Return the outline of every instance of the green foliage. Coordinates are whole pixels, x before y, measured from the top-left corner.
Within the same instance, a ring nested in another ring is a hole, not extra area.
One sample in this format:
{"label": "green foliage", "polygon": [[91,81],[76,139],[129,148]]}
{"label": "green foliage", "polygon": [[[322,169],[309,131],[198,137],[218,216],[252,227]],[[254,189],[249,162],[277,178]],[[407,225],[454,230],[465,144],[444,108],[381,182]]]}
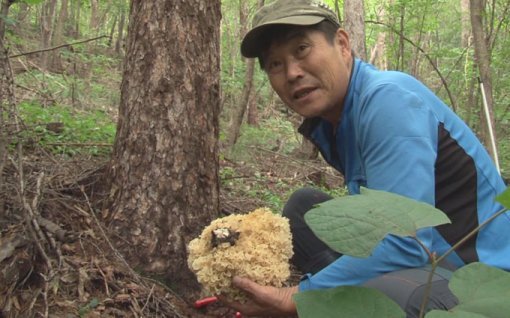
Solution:
{"label": "green foliage", "polygon": [[79,317],[83,317],[87,316],[88,313],[99,305],[99,302],[97,298],[93,298],[90,302],[80,308],[78,313],[79,315]]}
{"label": "green foliage", "polygon": [[333,199],[320,204],[305,215],[305,220],[317,236],[332,248],[340,253],[360,257],[368,257],[377,244],[389,233],[402,236],[415,236],[417,230],[424,227],[441,225],[450,222],[445,214],[431,205],[420,202],[392,193],[361,188],[361,195],[354,195]]}
{"label": "green foliage", "polygon": [[293,298],[296,303],[298,313],[300,318],[314,318],[318,317],[325,318],[335,318],[339,317],[346,318],[378,318],[382,317],[401,318],[405,318],[405,315],[398,305],[385,296],[383,293],[375,289],[352,286],[343,286],[331,289],[308,291],[300,293],[294,295]]}
{"label": "green foliage", "polygon": [[510,273],[506,272],[502,270],[479,263],[472,263],[461,268],[455,272],[449,284],[449,288],[459,298],[459,304],[448,312],[442,311],[432,311],[425,317],[430,318],[465,317],[479,317],[502,318],[508,317],[510,310]]}
{"label": "green foliage", "polygon": [[44,2],[44,0],[18,0],[18,2],[23,3],[25,3],[31,5],[39,4]]}
{"label": "green foliage", "polygon": [[239,139],[231,151],[231,156],[236,160],[246,160],[251,156],[247,149],[260,147],[269,150],[275,148],[284,153],[288,153],[300,145],[294,128],[290,122],[284,119],[275,117],[271,117],[261,122],[259,127],[246,125],[242,126]]}
{"label": "green foliage", "polygon": [[510,209],[510,187],[508,188],[496,198],[496,202],[497,201],[502,204],[502,205],[508,209]]}
{"label": "green foliage", "polygon": [[[382,237],[387,233],[408,236],[412,236],[418,228],[448,223],[443,213],[422,203],[407,199],[393,194],[389,195],[381,191],[368,191],[364,189],[361,195],[350,196],[321,204],[305,215],[305,219],[314,232],[330,246],[343,253],[356,256],[367,255]],[[459,305],[448,311],[432,311],[427,314],[426,318],[442,318],[451,317],[474,318],[489,317],[499,318],[507,317],[510,310],[510,273],[479,263],[471,263],[454,272],[449,287],[459,300]],[[396,304],[390,305],[391,299],[368,288],[358,287],[354,289],[341,287],[331,290],[321,290],[299,293],[294,298],[300,317],[404,317],[405,315]],[[510,190],[508,189],[496,199],[506,206],[510,205]],[[372,241],[371,246],[365,246],[364,241]],[[435,268],[437,264],[433,258],[431,267]],[[377,231],[377,234],[365,234]]]}
{"label": "green foliage", "polygon": [[[86,112],[71,111],[68,107],[59,106],[43,107],[39,104],[35,102],[23,102],[18,105],[21,118],[28,129],[27,136],[33,137],[35,132],[36,141],[42,146],[47,148],[56,153],[71,155],[78,153],[86,153],[94,155],[102,154],[106,154],[110,152],[110,147],[101,145],[97,146],[93,144],[112,144],[115,133],[115,124],[106,113],[97,110]],[[63,127],[62,131],[57,133],[47,129],[50,123],[61,123]],[[92,144],[91,146],[83,147],[76,147],[76,143]]]}

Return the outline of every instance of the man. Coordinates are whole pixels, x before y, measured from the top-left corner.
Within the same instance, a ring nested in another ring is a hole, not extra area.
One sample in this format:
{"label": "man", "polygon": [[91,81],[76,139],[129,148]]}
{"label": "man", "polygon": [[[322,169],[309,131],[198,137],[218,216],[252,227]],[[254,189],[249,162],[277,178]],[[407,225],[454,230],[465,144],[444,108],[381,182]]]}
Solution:
{"label": "man", "polygon": [[[350,194],[358,194],[360,186],[396,193],[434,205],[448,215],[453,224],[419,230],[417,235],[428,249],[440,255],[502,207],[493,200],[506,187],[486,151],[470,129],[441,101],[419,81],[401,72],[382,72],[353,56],[347,33],[341,29],[334,13],[325,5],[309,0],[278,0],[259,11],[254,18],[253,27],[242,40],[241,51],[245,57],[258,58],[273,88],[286,105],[306,118],[299,131],[317,145],[325,160],[343,174]],[[314,205],[331,198],[327,195],[314,189],[302,189],[292,195],[282,213],[290,219],[295,255],[292,262],[306,274],[298,286],[279,288],[260,286],[245,278],[235,277],[232,283],[252,296],[247,304],[225,302],[246,315],[264,315],[279,316],[296,314],[292,295],[300,291],[348,285],[363,285],[379,289],[395,300],[407,313],[408,317],[417,317],[426,283],[428,255],[414,239],[389,235],[377,246],[370,257],[362,259],[336,253],[315,237],[304,221],[302,216]],[[453,269],[477,261],[510,271],[510,219],[508,215],[501,215],[450,256],[444,266]],[[442,268],[434,277],[428,308],[449,309],[458,301],[447,288],[450,272]]]}

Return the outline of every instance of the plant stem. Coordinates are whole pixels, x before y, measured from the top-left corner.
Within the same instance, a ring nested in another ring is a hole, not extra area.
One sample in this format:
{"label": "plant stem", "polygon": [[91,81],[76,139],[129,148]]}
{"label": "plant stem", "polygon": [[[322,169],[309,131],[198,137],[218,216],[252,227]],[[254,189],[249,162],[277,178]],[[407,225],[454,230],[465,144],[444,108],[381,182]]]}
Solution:
{"label": "plant stem", "polygon": [[505,208],[503,208],[500,210],[474,229],[467,235],[458,242],[446,252],[437,259],[437,263],[441,262],[443,260],[455,250],[463,244],[478,232],[479,232],[481,228],[482,228],[493,220],[497,217],[506,212],[508,210]]}
{"label": "plant stem", "polygon": [[423,318],[425,314],[425,308],[428,302],[433,276],[437,267],[438,263],[435,259],[435,255],[434,253],[431,259],[431,265],[432,267],[430,272],[428,276],[427,283],[423,299],[420,307],[420,311],[419,318]]}
{"label": "plant stem", "polygon": [[435,254],[430,254],[427,248],[424,247],[418,239],[416,239],[420,244],[425,249],[429,255],[431,260],[431,271],[429,274],[425,292],[423,300],[421,306],[420,311],[419,318],[423,318],[425,314],[425,308],[428,302],[429,295],[433,276],[438,265],[442,261],[449,255],[477,233],[486,225],[502,214],[508,210],[505,208],[503,208],[497,212],[474,229],[453,246],[437,259],[435,258]]}

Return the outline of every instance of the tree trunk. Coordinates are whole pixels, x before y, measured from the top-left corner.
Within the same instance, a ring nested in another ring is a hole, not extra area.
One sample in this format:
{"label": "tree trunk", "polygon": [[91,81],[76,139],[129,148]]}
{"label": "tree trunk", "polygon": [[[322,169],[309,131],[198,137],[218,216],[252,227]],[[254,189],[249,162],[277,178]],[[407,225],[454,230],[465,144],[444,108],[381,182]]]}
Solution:
{"label": "tree trunk", "polygon": [[351,47],[355,52],[361,59],[366,60],[366,46],[365,33],[364,0],[351,0],[349,1],[344,1],[344,26],[345,30],[349,33],[350,37]]}
{"label": "tree trunk", "polygon": [[[68,0],[61,0],[61,5],[58,17],[56,21],[53,39],[52,38],[52,42],[54,46],[61,45],[63,37],[64,31],[65,21],[67,20],[68,10]],[[50,59],[51,63],[50,68],[53,70],[60,70],[63,68],[59,50],[52,51]]]}
{"label": "tree trunk", "polygon": [[[371,52],[370,63],[376,65],[379,69],[383,70],[387,70],[388,66],[386,54],[386,31],[380,31],[377,37],[377,40],[375,45]],[[378,21],[384,22],[386,18],[386,11],[385,7],[386,5],[384,2],[380,4],[380,6],[378,10],[379,12],[377,16]]]}
{"label": "tree trunk", "polygon": [[90,6],[91,10],[90,14],[89,27],[90,31],[92,31],[94,35],[97,33],[98,23],[99,16],[98,13],[98,0],[90,0]]}
{"label": "tree trunk", "polygon": [[73,37],[76,39],[80,37],[80,29],[79,24],[80,26],[81,10],[81,0],[75,0],[73,1],[74,7],[74,15],[75,21],[74,19],[73,33]]}
{"label": "tree trunk", "polygon": [[[470,0],[470,12],[474,43],[476,64],[478,65],[481,80],[483,84],[489,111],[489,120],[492,126],[495,128],[493,110],[494,105],[493,104],[492,81],[490,65],[490,56],[488,48],[488,42],[483,27],[483,15],[485,8],[484,4],[485,2],[481,0]],[[487,124],[481,126],[485,127],[483,135],[483,140],[490,154],[495,158],[494,152],[491,146],[491,142],[489,132],[489,128]],[[494,138],[496,140],[496,132],[494,128]],[[481,117],[486,118],[486,116],[484,115]],[[485,119],[484,123],[488,121]],[[485,114],[483,110],[482,114]]]}
{"label": "tree trunk", "polygon": [[246,70],[245,77],[242,94],[239,103],[236,108],[233,109],[233,115],[230,126],[228,142],[228,146],[232,147],[236,143],[240,133],[240,128],[242,124],[249,100],[253,84],[253,78],[255,62],[255,59],[247,59],[246,64]]}
{"label": "tree trunk", "polygon": [[258,89],[255,93],[251,94],[251,95],[248,108],[248,112],[247,121],[248,125],[253,126],[258,126],[259,124],[259,120],[258,101],[259,93]]}
{"label": "tree trunk", "polygon": [[470,12],[470,8],[469,1],[471,0],[460,0],[461,12],[461,29],[462,27],[461,36],[461,44],[462,48],[467,48],[469,45],[469,39],[471,36]]}
{"label": "tree trunk", "polygon": [[[256,59],[246,59],[246,66],[245,77],[242,94],[239,103],[236,108],[234,108],[230,127],[228,140],[227,142],[229,147],[232,147],[237,141],[245,113],[248,107],[253,86],[253,80],[255,64]],[[241,34],[241,38],[244,36],[248,29],[247,13],[247,9],[242,0],[240,0],[239,3],[240,8],[239,12],[240,14]],[[264,6],[264,0],[258,0],[257,8]]]}
{"label": "tree trunk", "polygon": [[219,49],[220,1],[186,0],[163,0],[155,1],[133,0],[130,17],[117,132],[108,178],[111,186],[109,207],[105,212],[113,230],[122,238],[117,245],[132,265],[144,271],[164,275],[176,282],[192,277],[186,265],[186,246],[212,219],[218,216],[219,203],[218,156],[219,116]]}
{"label": "tree trunk", "polygon": [[[53,32],[53,23],[55,15],[56,5],[56,0],[50,0],[44,4],[41,13],[41,48],[48,48],[52,44]],[[41,54],[40,63],[42,68],[49,68],[51,62],[53,57],[51,52],[42,52]]]}
{"label": "tree trunk", "polygon": [[125,15],[126,17],[125,11],[126,11],[124,7],[121,7],[120,20],[119,19],[118,30],[118,35],[117,40],[115,46],[115,52],[116,54],[120,54],[123,41],[124,33]]}
{"label": "tree trunk", "polygon": [[113,42],[113,38],[117,21],[118,16],[116,15],[115,14],[110,30],[108,42],[108,47],[111,48]]}
{"label": "tree trunk", "polygon": [[[3,18],[0,18],[0,35],[1,47],[0,49],[4,50],[4,46],[3,44],[5,33],[5,29],[6,27],[5,22],[7,17],[8,17],[10,5],[13,4],[8,0],[0,0],[1,1],[0,16]],[[3,54],[3,52],[0,53],[1,54]]]}
{"label": "tree trunk", "polygon": [[[9,64],[8,53],[4,45],[5,19],[0,19],[0,219],[5,216],[4,206],[4,201],[5,197],[3,195],[6,191],[3,179],[3,172],[7,159],[8,146],[10,143],[9,131],[7,127],[7,123],[11,122],[15,102],[14,98],[13,79],[10,66]],[[0,16],[8,17],[9,12],[9,8],[12,3],[7,0],[1,0]]]}

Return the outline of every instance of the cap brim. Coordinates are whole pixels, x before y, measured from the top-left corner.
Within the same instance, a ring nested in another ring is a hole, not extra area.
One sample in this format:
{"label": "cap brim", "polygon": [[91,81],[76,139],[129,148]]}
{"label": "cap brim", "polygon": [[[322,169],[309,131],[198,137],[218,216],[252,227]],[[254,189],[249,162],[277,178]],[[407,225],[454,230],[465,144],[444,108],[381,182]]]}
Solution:
{"label": "cap brim", "polygon": [[241,54],[248,58],[252,58],[260,56],[260,46],[261,42],[260,39],[264,34],[266,30],[269,26],[281,24],[284,25],[313,25],[322,21],[326,18],[322,16],[306,15],[300,16],[293,16],[275,20],[266,22],[250,30],[245,36],[241,44]]}

